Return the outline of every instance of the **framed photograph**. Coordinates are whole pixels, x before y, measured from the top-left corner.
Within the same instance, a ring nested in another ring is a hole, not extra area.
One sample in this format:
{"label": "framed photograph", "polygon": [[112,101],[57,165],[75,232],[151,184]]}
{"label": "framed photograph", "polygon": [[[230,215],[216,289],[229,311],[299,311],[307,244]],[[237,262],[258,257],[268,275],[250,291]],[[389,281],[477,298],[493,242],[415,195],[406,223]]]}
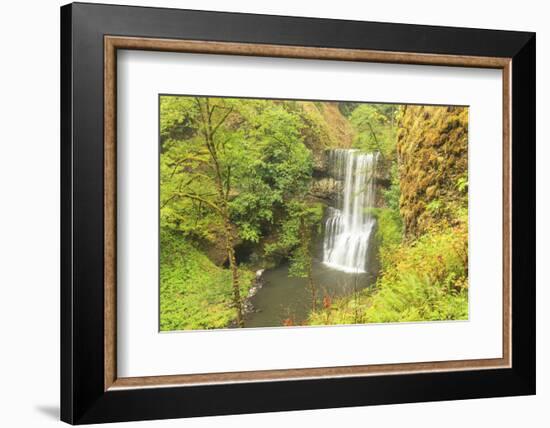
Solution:
{"label": "framed photograph", "polygon": [[75,424],[535,394],[535,37],[533,33],[75,3],[61,8],[61,245],[61,420]]}

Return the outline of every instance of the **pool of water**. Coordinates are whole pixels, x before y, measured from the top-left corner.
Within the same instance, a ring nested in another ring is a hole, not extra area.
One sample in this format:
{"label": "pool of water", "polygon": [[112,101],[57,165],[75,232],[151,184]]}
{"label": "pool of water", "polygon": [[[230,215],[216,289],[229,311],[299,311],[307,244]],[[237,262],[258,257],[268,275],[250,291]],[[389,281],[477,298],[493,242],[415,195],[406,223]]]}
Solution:
{"label": "pool of water", "polygon": [[[312,295],[305,278],[294,278],[288,276],[288,264],[285,263],[275,268],[266,270],[262,276],[263,287],[250,299],[255,311],[248,314],[245,321],[245,327],[271,327],[282,326],[285,320],[291,320],[293,326],[303,324],[312,308]],[[317,306],[322,306],[324,298],[333,299],[339,296],[350,295],[375,283],[376,257],[372,257],[369,264],[370,269],[365,273],[348,273],[328,267],[318,259],[313,260],[313,279],[317,292]]]}

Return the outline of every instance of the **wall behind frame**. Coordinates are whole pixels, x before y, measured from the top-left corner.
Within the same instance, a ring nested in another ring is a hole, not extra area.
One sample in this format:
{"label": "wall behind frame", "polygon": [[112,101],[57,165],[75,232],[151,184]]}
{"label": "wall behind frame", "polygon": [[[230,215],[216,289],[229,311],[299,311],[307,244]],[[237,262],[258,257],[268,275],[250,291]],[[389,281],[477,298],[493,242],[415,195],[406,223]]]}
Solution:
{"label": "wall behind frame", "polygon": [[[2,420],[9,427],[59,427],[59,181],[59,6],[67,2],[56,0],[32,0],[25,2],[8,2],[2,6],[0,17],[4,64],[0,80],[0,116],[3,122],[0,131],[0,179],[3,201],[0,217],[0,322],[5,352],[0,355],[0,371],[3,381],[1,396],[4,402]],[[550,299],[550,292],[541,286],[550,282],[550,269],[546,261],[550,259],[550,225],[542,220],[550,215],[550,196],[543,183],[550,183],[550,168],[545,168],[544,159],[550,158],[550,146],[541,142],[550,140],[550,132],[542,127],[550,112],[546,100],[550,94],[548,79],[538,79],[538,167],[537,241],[538,253],[538,377],[538,396],[311,411],[135,423],[126,423],[124,427],[152,426],[165,427],[232,428],[298,426],[332,427],[339,426],[376,426],[437,427],[444,423],[447,428],[487,424],[502,428],[524,426],[540,427],[548,417],[545,406],[550,400],[550,368],[542,363],[550,357],[550,316],[541,303]],[[405,0],[361,2],[351,0],[306,2],[287,0],[252,2],[245,0],[124,0],[103,2],[113,3],[333,18],[537,31],[537,76],[549,75],[550,30],[547,25],[544,3],[533,0],[514,2],[465,0],[451,5],[451,9],[441,7],[441,1],[410,2]]]}

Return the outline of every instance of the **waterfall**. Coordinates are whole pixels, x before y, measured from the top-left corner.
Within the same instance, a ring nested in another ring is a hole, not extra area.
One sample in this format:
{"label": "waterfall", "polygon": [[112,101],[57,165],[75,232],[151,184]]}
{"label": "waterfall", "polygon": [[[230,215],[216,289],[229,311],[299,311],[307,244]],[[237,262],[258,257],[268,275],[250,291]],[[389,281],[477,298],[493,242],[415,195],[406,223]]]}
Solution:
{"label": "waterfall", "polygon": [[369,241],[375,225],[375,219],[367,209],[374,207],[375,197],[374,175],[377,157],[376,153],[362,153],[356,150],[348,149],[335,149],[328,153],[329,171],[333,178],[343,183],[342,188],[338,195],[335,207],[329,207],[325,227],[323,247],[323,263],[332,268],[343,271],[356,273],[365,272],[369,247]]}

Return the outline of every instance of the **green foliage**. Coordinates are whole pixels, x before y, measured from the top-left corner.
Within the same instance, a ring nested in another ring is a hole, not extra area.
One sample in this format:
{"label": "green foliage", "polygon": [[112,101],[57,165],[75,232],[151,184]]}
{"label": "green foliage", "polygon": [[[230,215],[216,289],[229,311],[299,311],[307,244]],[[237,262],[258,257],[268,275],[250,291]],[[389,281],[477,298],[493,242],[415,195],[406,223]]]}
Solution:
{"label": "green foliage", "polygon": [[[160,285],[160,331],[195,329],[207,329],[228,327],[235,318],[235,309],[231,306],[232,290],[231,271],[216,266],[201,252],[181,236],[161,232]],[[254,277],[253,272],[240,269],[241,294],[246,295]]]}
{"label": "green foliage", "polygon": [[397,111],[397,107],[392,105],[374,104],[361,104],[351,112],[350,121],[358,133],[354,146],[367,152],[380,152],[384,158],[389,158],[393,157],[395,153],[396,131],[394,124]]}
{"label": "green foliage", "polygon": [[[213,206],[219,204],[216,183],[216,166],[204,144],[204,125],[199,106],[207,103],[213,111],[211,120],[216,131],[217,163],[227,196],[231,219],[240,237],[245,240],[257,242],[261,239],[263,230],[273,223],[275,214],[287,200],[303,195],[308,188],[312,172],[312,158],[302,141],[301,131],[304,124],[295,112],[293,104],[276,104],[267,100],[229,99],[202,99],[187,97],[161,96],[161,134],[164,150],[161,157],[161,226],[184,233],[194,239],[214,240],[218,237],[212,232],[220,227],[219,216]],[[190,131],[178,134],[174,130],[184,122]],[[171,138],[177,134],[180,139]]]}
{"label": "green foliage", "polygon": [[400,199],[401,195],[400,182],[399,171],[398,166],[395,160],[391,162],[390,173],[390,186],[386,189],[382,189],[382,193],[384,200],[386,206],[397,213],[399,212],[400,206]]}
{"label": "green foliage", "polygon": [[428,320],[467,319],[468,313],[467,294],[467,233],[466,224],[459,227],[447,228],[441,231],[430,231],[415,242],[401,246],[394,253],[393,264],[387,265],[377,285],[377,290],[370,300],[370,305],[364,315],[369,322],[413,321]]}
{"label": "green foliage", "polygon": [[361,105],[360,103],[352,102],[338,102],[338,107],[340,111],[345,117],[349,118],[353,112],[357,107]]}
{"label": "green foliage", "polygon": [[433,199],[426,205],[426,209],[433,214],[436,214],[440,212],[442,208],[443,204],[442,201],[441,201],[437,199]]}
{"label": "green foliage", "polygon": [[266,251],[268,254],[279,252],[283,254],[290,254],[289,276],[305,278],[311,275],[312,251],[312,245],[313,238],[319,230],[323,213],[323,207],[320,203],[308,204],[298,201],[292,201],[287,206],[287,215],[281,225],[281,231],[276,242],[266,245]]}
{"label": "green foliage", "polygon": [[258,151],[255,159],[249,159],[247,164],[242,167],[246,172],[239,177],[238,193],[231,202],[232,219],[240,229],[240,234],[243,239],[257,242],[261,239],[262,228],[267,223],[274,223],[274,212],[282,208],[283,204],[295,197],[303,195],[308,188],[312,172],[312,161],[311,154],[304,145],[300,133],[301,123],[297,115],[286,110],[281,106],[275,105],[255,114],[250,124],[251,130],[244,138],[252,142]]}
{"label": "green foliage", "polygon": [[162,96],[160,99],[160,134],[163,139],[171,139],[191,135],[192,131],[189,126],[191,122],[196,118],[197,111],[192,98],[186,97]]}
{"label": "green foliage", "polygon": [[388,208],[382,208],[376,213],[377,223],[377,228],[376,235],[379,246],[379,259],[383,269],[391,264],[393,260],[393,255],[396,249],[402,241],[403,233],[403,227],[401,218],[398,211]]}
{"label": "green foliage", "polygon": [[468,180],[467,176],[462,176],[464,177],[459,177],[457,181],[457,188],[459,192],[467,192],[468,188]]}
{"label": "green foliage", "polygon": [[329,148],[350,147],[354,138],[355,134],[354,130],[349,121],[342,115],[340,107],[341,103],[325,102],[313,102],[301,101],[290,105],[295,113],[299,116],[303,124],[301,133],[304,138],[304,143],[308,149],[315,153]]}
{"label": "green foliage", "polygon": [[403,239],[403,224],[400,212],[400,187],[399,172],[396,161],[392,161],[390,171],[390,177],[391,183],[389,187],[381,192],[384,200],[385,207],[376,210],[375,215],[377,219],[377,230],[376,235],[379,248],[379,258],[383,270],[392,260],[392,255]]}

